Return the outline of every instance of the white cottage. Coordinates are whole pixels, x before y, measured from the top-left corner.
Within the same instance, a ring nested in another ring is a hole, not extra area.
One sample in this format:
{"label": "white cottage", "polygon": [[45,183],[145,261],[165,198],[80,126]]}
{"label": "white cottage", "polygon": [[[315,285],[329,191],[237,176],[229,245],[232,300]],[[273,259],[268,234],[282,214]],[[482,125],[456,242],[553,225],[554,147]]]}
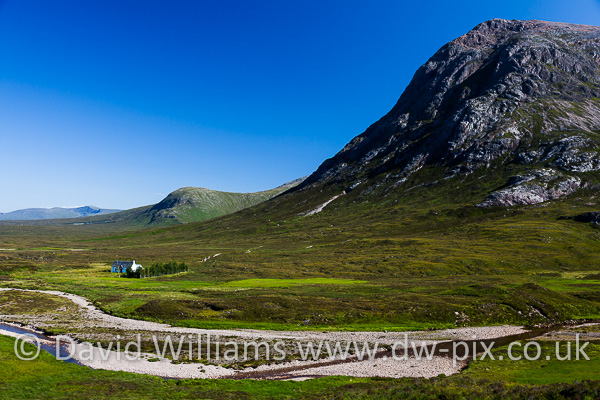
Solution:
{"label": "white cottage", "polygon": [[134,272],[138,269],[143,269],[143,266],[141,264],[137,264],[135,260],[131,261],[114,261],[113,266],[112,264],[111,272],[116,273],[126,273],[128,269],[130,269]]}

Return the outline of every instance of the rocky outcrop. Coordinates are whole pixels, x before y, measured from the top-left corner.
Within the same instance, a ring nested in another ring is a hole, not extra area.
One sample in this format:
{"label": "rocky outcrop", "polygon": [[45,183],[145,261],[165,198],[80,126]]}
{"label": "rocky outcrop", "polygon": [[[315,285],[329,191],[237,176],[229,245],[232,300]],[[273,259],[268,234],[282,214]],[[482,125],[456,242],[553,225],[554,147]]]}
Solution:
{"label": "rocky outcrop", "polygon": [[[507,182],[507,188],[492,194],[480,205],[529,204],[553,199],[569,194],[586,184],[578,174],[600,169],[600,143],[596,132],[600,131],[600,27],[537,21],[512,21],[496,19],[480,24],[471,31],[444,46],[419,69],[393,109],[347,145],[334,157],[326,161],[300,186],[299,191],[311,186],[335,184],[349,190],[356,182],[376,179],[392,188],[401,188],[406,180],[426,165],[442,167],[447,178],[463,176],[482,168],[498,168],[510,164],[520,166],[522,183]],[[553,170],[549,174],[560,178],[547,180],[541,172],[544,168]]]}
{"label": "rocky outcrop", "polygon": [[573,216],[562,216],[558,218],[563,220],[566,219],[573,220],[577,222],[587,223],[591,223],[595,225],[600,225],[600,212],[588,212]]}
{"label": "rocky outcrop", "polygon": [[534,204],[559,198],[572,193],[582,187],[582,183],[580,178],[571,176],[566,176],[552,169],[544,169],[533,171],[525,175],[514,176],[509,181],[510,187],[502,190],[496,191],[489,195],[482,203],[478,204],[479,207],[524,205],[529,204]]}
{"label": "rocky outcrop", "polygon": [[586,212],[588,213],[581,214],[574,217],[573,219],[578,222],[583,222],[590,223],[590,222],[597,225],[600,224],[600,212]]}

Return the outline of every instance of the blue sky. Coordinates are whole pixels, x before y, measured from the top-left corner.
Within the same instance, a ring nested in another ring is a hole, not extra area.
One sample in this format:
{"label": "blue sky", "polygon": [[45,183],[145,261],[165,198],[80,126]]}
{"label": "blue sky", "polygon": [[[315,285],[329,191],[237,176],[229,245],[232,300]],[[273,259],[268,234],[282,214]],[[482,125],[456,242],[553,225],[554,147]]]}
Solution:
{"label": "blue sky", "polygon": [[316,1],[256,0],[168,1],[86,0],[60,1],[0,0],[0,213],[30,207],[94,205],[122,209],[155,203],[171,191],[184,186],[200,186],[218,190],[246,192],[268,189],[311,172],[392,107],[418,67],[442,45],[490,18],[538,19],[600,25],[600,1],[420,1]]}

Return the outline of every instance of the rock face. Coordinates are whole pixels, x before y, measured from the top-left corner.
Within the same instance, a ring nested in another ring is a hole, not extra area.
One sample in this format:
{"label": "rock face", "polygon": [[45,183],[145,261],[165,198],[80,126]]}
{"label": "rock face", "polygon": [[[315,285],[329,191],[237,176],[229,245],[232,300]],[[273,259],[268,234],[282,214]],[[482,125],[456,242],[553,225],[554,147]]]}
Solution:
{"label": "rock face", "polygon": [[477,205],[481,207],[492,206],[511,206],[521,204],[533,204],[556,199],[574,192],[582,186],[580,178],[571,176],[567,177],[557,171],[550,169],[542,169],[533,171],[525,175],[512,177],[509,181],[509,188],[493,192],[481,203]]}
{"label": "rock face", "polygon": [[392,188],[399,188],[411,175],[427,165],[442,168],[446,178],[464,176],[482,168],[491,169],[513,165],[519,173],[508,180],[505,187],[489,194],[479,206],[499,206],[537,203],[570,194],[587,184],[583,173],[600,170],[600,139],[600,27],[576,25],[539,21],[512,21],[496,19],[482,23],[465,35],[445,45],[419,69],[393,109],[347,145],[334,157],[325,161],[299,188],[325,184],[347,185],[346,190],[375,178]]}

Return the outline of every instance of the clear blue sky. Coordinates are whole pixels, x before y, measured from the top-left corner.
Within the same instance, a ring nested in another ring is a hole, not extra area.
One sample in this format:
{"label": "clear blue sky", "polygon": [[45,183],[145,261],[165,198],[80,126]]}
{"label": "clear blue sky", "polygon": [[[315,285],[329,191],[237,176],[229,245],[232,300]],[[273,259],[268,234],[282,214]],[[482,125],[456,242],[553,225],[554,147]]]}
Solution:
{"label": "clear blue sky", "polygon": [[599,0],[568,1],[351,1],[224,0],[172,1],[83,0],[63,1],[0,0],[0,213],[27,207],[94,205],[109,208],[130,208],[157,202],[169,192],[183,186],[201,186],[219,190],[244,192],[268,189],[311,172],[392,107],[418,67],[442,45],[490,18],[539,19],[600,25],[600,4]]}

